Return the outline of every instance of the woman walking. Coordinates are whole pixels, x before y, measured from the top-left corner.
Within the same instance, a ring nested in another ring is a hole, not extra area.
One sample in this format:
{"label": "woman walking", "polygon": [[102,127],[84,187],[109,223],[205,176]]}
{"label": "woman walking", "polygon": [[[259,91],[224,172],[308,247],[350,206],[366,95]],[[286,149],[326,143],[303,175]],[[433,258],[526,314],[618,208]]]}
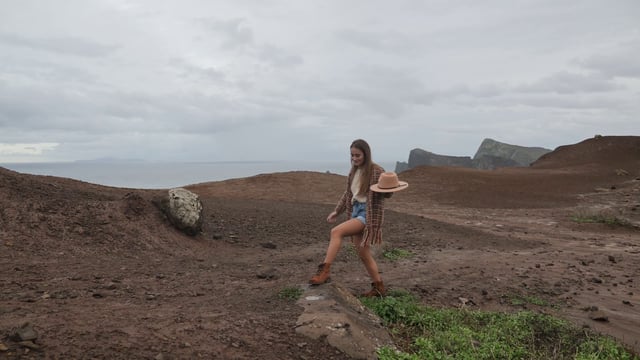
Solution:
{"label": "woman walking", "polygon": [[386,291],[376,263],[371,253],[371,245],[381,244],[382,238],[382,227],[384,219],[384,199],[392,196],[393,192],[407,188],[408,183],[399,181],[395,173],[386,173],[383,168],[373,162],[370,147],[366,141],[360,139],[353,141],[350,147],[352,167],[348,176],[347,188],[340,199],[334,211],[328,215],[327,222],[335,223],[338,215],[346,211],[350,215],[349,219],[332,228],[330,235],[330,239],[324,262],[318,266],[317,274],[309,280],[310,285],[318,285],[330,281],[330,268],[340,249],[343,237],[351,236],[352,242],[372,281],[372,287],[370,291],[361,295],[367,297],[384,296]]}

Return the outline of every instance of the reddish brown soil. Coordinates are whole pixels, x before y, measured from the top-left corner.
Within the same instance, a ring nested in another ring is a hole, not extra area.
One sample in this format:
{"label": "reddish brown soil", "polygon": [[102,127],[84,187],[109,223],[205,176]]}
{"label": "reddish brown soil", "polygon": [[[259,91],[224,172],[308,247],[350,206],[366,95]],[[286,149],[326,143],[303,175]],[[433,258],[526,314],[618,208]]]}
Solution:
{"label": "reddish brown soil", "polygon": [[[324,256],[330,225],[324,221],[345,186],[345,176],[305,172],[280,173],[188,186],[204,201],[204,233],[192,238],[173,229],[151,201],[166,191],[110,188],[61,178],[26,175],[0,169],[0,358],[98,358],[121,359],[143,358],[298,359],[343,359],[347,357],[319,340],[309,339],[295,333],[295,323],[302,310],[293,300],[278,297],[282,289],[304,285]],[[384,247],[408,250],[414,255],[394,262],[376,254],[387,287],[412,291],[427,305],[506,311],[527,309],[551,313],[615,337],[640,353],[640,137],[601,137],[557,149],[528,168],[501,169],[493,171],[430,167],[416,168],[399,175],[411,184],[408,190],[395,194],[387,203]],[[332,278],[355,292],[367,289],[369,280],[355,253],[345,244],[334,267]],[[41,349],[30,349],[10,339],[11,332],[27,321],[40,333],[35,343]],[[595,215],[610,215],[629,223],[625,225],[577,223],[572,217],[589,218]],[[588,309],[596,307],[608,317],[608,322],[591,320]],[[532,299],[545,301],[547,305],[534,305]]]}

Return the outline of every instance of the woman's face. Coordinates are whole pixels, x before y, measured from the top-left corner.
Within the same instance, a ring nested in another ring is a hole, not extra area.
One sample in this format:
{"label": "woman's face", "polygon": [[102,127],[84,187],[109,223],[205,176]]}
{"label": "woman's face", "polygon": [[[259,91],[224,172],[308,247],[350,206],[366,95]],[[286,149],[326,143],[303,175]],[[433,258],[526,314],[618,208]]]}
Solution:
{"label": "woman's face", "polygon": [[358,167],[362,165],[364,163],[365,159],[364,153],[359,149],[354,147],[353,146],[350,150],[351,154],[351,161],[354,166]]}

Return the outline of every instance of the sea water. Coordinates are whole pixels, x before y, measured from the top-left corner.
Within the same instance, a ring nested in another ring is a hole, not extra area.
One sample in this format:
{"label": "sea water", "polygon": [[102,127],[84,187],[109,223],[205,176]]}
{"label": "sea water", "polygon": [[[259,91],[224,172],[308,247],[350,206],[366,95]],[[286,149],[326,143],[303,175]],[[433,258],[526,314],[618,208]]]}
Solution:
{"label": "sea water", "polygon": [[[282,161],[235,161],[233,162],[66,162],[44,163],[0,163],[2,167],[25,174],[46,175],[74,179],[95,184],[115,187],[141,189],[163,189],[183,186],[206,182],[219,181],[236,178],[242,178],[262,174],[295,171],[309,171],[347,175],[350,166],[348,162],[326,162],[314,161],[304,162]],[[388,171],[394,171],[395,163],[379,163]]]}

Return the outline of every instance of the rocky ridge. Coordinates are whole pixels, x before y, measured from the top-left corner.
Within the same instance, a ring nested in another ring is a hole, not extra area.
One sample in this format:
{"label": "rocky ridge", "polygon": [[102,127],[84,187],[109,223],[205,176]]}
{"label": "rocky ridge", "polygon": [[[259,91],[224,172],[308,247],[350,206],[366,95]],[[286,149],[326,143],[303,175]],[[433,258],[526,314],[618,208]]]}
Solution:
{"label": "rocky ridge", "polygon": [[540,147],[527,147],[503,143],[492,139],[486,138],[480,145],[473,158],[466,156],[452,156],[436,154],[422,149],[417,148],[410,151],[408,162],[397,162],[395,171],[399,173],[418,166],[451,166],[490,170],[503,167],[509,167],[528,166],[544,154],[551,152],[551,150]]}

